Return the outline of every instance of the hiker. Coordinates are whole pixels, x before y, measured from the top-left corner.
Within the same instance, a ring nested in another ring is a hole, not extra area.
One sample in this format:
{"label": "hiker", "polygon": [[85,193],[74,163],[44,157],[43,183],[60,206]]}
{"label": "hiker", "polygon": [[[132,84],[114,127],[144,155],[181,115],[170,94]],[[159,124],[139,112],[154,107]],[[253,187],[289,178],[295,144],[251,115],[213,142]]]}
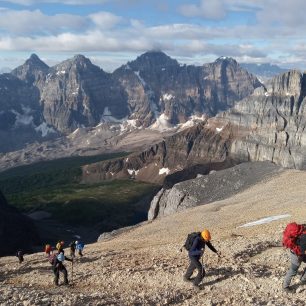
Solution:
{"label": "hiker", "polygon": [[78,241],[76,241],[76,248],[78,251],[79,256],[82,257],[83,257],[83,256],[82,252],[84,248],[84,244],[82,242]]}
{"label": "hiker", "polygon": [[73,241],[69,244],[70,250],[70,255],[73,259],[75,257],[76,243],[78,241]]}
{"label": "hiker", "polygon": [[64,241],[60,241],[56,244],[56,248],[58,252],[59,254],[61,250],[62,251],[64,247]]}
{"label": "hiker", "polygon": [[49,257],[53,251],[52,252],[52,248],[50,244],[46,244],[45,247],[45,251],[44,249],[45,254]]}
{"label": "hiker", "polygon": [[[283,235],[283,246],[284,246],[290,249],[290,267],[285,277],[283,284],[283,288],[285,292],[295,292],[290,286],[292,278],[297,275],[298,270],[302,263],[302,262],[306,263],[306,227],[293,222],[288,224],[285,229]],[[306,269],[304,269],[300,279],[300,284],[306,284]]]}
{"label": "hiker", "polygon": [[203,255],[205,248],[205,244],[215,253],[220,257],[221,253],[217,251],[214,247],[210,242],[211,238],[210,232],[206,229],[201,232],[202,233],[197,233],[189,234],[186,241],[185,247],[188,251],[189,258],[190,262],[189,266],[184,276],[184,281],[191,281],[191,277],[195,269],[199,270],[197,276],[193,280],[193,285],[195,289],[199,290],[199,285],[204,277],[205,275],[205,270],[203,265],[201,264],[200,259]]}
{"label": "hiker", "polygon": [[63,250],[62,250],[55,256],[54,256],[52,264],[52,268],[54,275],[54,283],[57,287],[59,284],[59,276],[60,272],[62,272],[64,276],[64,285],[68,285],[69,284],[68,279],[68,273],[66,268],[64,264],[63,263],[65,260],[70,261],[71,261],[73,265],[73,259],[71,259],[65,256]]}
{"label": "hiker", "polygon": [[20,264],[24,261],[23,252],[22,250],[18,250],[16,254],[16,257],[18,257],[19,263]]}

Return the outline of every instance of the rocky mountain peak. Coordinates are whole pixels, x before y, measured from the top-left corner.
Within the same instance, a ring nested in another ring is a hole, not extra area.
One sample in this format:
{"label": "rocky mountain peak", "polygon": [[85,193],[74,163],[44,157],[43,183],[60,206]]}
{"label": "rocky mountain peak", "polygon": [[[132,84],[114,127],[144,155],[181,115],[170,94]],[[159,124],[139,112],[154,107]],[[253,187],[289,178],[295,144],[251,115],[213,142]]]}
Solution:
{"label": "rocky mountain peak", "polygon": [[134,61],[128,63],[130,67],[134,70],[147,70],[151,69],[155,67],[159,67],[164,66],[162,67],[173,66],[177,66],[178,62],[174,59],[164,53],[164,52],[160,51],[156,51],[152,50],[154,51],[149,51],[141,55]]}
{"label": "rocky mountain peak", "polygon": [[98,67],[92,64],[89,58],[88,58],[83,55],[77,54],[79,55],[76,55],[72,58],[66,60],[53,67],[55,70],[60,71],[69,70],[72,68],[81,69],[94,68],[98,68]]}
{"label": "rocky mountain peak", "polygon": [[218,58],[215,61],[215,63],[222,63],[231,64],[238,65],[237,61],[234,58],[230,57],[222,56]]}
{"label": "rocky mountain peak", "polygon": [[267,89],[275,95],[296,96],[301,94],[302,88],[303,78],[303,74],[300,71],[296,70],[291,70],[289,71],[279,75],[272,80],[270,87],[271,88]]}
{"label": "rocky mountain peak", "polygon": [[32,54],[29,59],[26,60],[24,64],[20,66],[13,70],[12,70],[11,74],[12,74],[22,80],[26,81],[26,83],[31,84],[37,85],[44,77],[48,72],[49,68],[49,66],[42,61],[36,54]]}

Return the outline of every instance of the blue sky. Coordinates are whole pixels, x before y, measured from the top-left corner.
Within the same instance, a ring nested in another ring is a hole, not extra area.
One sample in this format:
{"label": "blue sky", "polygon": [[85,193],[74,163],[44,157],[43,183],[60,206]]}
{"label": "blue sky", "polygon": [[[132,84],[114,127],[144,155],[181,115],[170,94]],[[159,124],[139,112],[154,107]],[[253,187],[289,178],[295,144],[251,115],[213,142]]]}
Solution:
{"label": "blue sky", "polygon": [[111,71],[148,50],[159,49],[183,63],[200,65],[204,63],[213,61],[220,56],[232,56],[239,62],[274,63],[283,67],[305,69],[306,51],[305,17],[306,1],[302,0],[285,1],[281,0],[167,0],[46,0],[42,1],[28,0],[16,0],[6,1],[0,0],[0,68],[6,67],[13,68],[23,63],[34,52],[50,66],[79,53],[83,54],[107,71]]}

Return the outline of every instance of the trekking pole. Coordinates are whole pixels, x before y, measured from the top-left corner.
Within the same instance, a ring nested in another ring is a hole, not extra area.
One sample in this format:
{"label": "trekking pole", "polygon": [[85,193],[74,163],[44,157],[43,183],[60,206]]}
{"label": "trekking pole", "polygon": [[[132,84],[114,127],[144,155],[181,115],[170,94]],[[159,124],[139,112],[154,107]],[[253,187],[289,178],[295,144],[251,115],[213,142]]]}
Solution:
{"label": "trekking pole", "polygon": [[74,265],[73,260],[72,258],[72,274],[71,281],[71,285],[73,285],[73,263]]}

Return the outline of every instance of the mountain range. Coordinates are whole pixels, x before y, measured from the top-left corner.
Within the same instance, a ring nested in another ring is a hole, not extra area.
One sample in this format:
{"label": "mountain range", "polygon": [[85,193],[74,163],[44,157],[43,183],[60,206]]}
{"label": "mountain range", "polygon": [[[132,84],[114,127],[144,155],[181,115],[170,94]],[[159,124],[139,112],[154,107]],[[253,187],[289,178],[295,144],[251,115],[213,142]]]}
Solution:
{"label": "mountain range", "polygon": [[90,60],[82,55],[77,55],[52,67],[47,66],[35,53],[22,65],[13,70],[8,74],[0,74],[0,152],[9,152],[24,148],[26,144],[66,136],[79,128],[94,127],[102,123],[124,124],[133,128],[153,128],[161,130],[180,124],[184,124],[191,119],[214,116],[219,112],[233,106],[235,102],[251,94],[255,89],[261,85],[257,78],[241,68],[234,59],[222,57],[212,63],[201,66],[182,65],[162,52],[152,51],[141,55],[136,60],[129,62],[111,73],[107,73],[97,66],[93,65]]}

